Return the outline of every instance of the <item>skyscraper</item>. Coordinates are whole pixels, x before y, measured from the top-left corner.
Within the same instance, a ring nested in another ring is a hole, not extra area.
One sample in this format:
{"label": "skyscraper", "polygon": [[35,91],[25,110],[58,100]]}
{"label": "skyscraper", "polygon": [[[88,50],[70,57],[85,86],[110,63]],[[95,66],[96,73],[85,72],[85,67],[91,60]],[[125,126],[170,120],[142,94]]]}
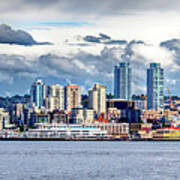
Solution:
{"label": "skyscraper", "polygon": [[154,110],[162,109],[163,107],[163,96],[164,76],[164,72],[160,65],[160,63],[151,63],[149,69],[147,69],[147,102],[148,104],[147,108],[150,109],[156,109]]}
{"label": "skyscraper", "polygon": [[31,87],[31,102],[32,106],[33,104],[37,107],[40,108],[44,106],[44,102],[46,95],[46,87],[44,83],[42,82],[43,81],[38,79]]}
{"label": "skyscraper", "polygon": [[60,110],[64,110],[64,104],[65,106],[64,100],[65,102],[64,95],[64,87],[58,84],[54,84],[48,87],[48,96],[49,96],[48,98],[50,106],[51,111],[52,110],[56,110],[56,109]]}
{"label": "skyscraper", "polygon": [[129,63],[125,62],[121,63],[119,63],[119,64],[115,66],[114,71],[114,94],[115,98],[126,99],[131,99],[131,68],[129,67]]}
{"label": "skyscraper", "polygon": [[81,106],[81,88],[77,85],[69,84],[71,85],[67,85],[65,88],[65,109],[69,112],[73,109],[71,108],[76,108],[80,106]]}
{"label": "skyscraper", "polygon": [[99,115],[102,113],[105,113],[106,111],[106,87],[99,84],[95,84],[93,88],[94,89],[87,91],[89,92],[88,103],[88,107],[95,110],[96,114]]}

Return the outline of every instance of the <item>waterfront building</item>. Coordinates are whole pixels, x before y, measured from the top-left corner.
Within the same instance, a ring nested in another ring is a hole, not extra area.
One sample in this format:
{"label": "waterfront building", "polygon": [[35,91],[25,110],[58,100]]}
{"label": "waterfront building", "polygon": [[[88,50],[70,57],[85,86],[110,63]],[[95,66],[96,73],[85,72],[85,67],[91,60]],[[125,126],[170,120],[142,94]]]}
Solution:
{"label": "waterfront building", "polygon": [[81,106],[81,89],[78,85],[70,84],[71,85],[67,85],[65,88],[65,108],[69,114],[70,111],[71,113],[72,108],[76,108]]}
{"label": "waterfront building", "polygon": [[10,119],[9,114],[4,108],[0,108],[0,129],[1,131],[4,127],[5,128],[9,127],[10,123]]}
{"label": "waterfront building", "polygon": [[116,108],[120,110],[125,109],[135,109],[135,101],[131,100],[119,99],[107,99],[107,108]]}
{"label": "waterfront building", "polygon": [[35,112],[34,111],[33,108],[26,107],[26,109],[25,107],[23,111],[24,119],[24,124],[30,125],[31,123],[31,113]]}
{"label": "waterfront building", "polygon": [[151,63],[149,69],[147,69],[147,107],[148,109],[152,109],[156,110],[163,109],[163,98],[164,98],[163,94],[164,88],[163,90],[164,84],[164,72],[160,65],[160,63]]}
{"label": "waterfront building", "polygon": [[17,103],[15,107],[15,122],[20,125],[24,124],[24,119],[23,104],[21,103]]}
{"label": "waterfront building", "polygon": [[141,110],[136,109],[136,106],[135,101],[131,100],[117,99],[108,99],[107,102],[107,109],[110,110],[108,109],[113,109],[113,108],[117,110],[119,110],[121,111],[118,111],[117,118],[118,121],[121,122],[135,123],[139,123],[141,120]]}
{"label": "waterfront building", "polygon": [[106,112],[106,87],[99,84],[95,84],[93,88],[93,89],[88,91],[89,94],[88,99],[88,108],[93,109],[94,109],[95,113],[98,115],[99,115]]}
{"label": "waterfront building", "polygon": [[44,107],[44,102],[46,95],[46,87],[44,83],[42,82],[43,81],[38,79],[36,82],[35,81],[31,87],[31,103],[32,107],[34,104],[37,108],[41,109],[40,108]]}
{"label": "waterfront building", "polygon": [[50,86],[49,85],[48,90],[49,104],[50,108],[52,111],[55,110],[64,110],[65,103],[63,102],[65,101],[64,94],[64,87],[58,84],[54,84]]}
{"label": "waterfront building", "polygon": [[39,112],[33,112],[32,114],[31,112],[30,123],[32,125],[34,125],[36,123],[49,123],[50,121],[50,115],[47,113],[41,112],[37,113]]}
{"label": "waterfront building", "polygon": [[118,110],[118,109],[114,107],[115,108],[111,107],[113,108],[108,108],[107,111],[107,119],[113,121],[111,122],[119,120],[121,116],[121,110]]}
{"label": "waterfront building", "polygon": [[51,114],[50,112],[51,118],[50,123],[55,124],[66,124],[67,122],[67,113],[66,115],[65,111],[61,110],[54,110]]}
{"label": "waterfront building", "polygon": [[128,138],[129,136],[129,124],[127,123],[98,123],[93,125],[96,126],[96,127],[101,129],[103,131],[107,131],[107,134],[110,135],[117,136],[123,138]]}
{"label": "waterfront building", "polygon": [[153,134],[152,131],[152,123],[142,123],[141,125],[141,129],[138,131],[139,137],[140,135],[140,139],[145,139],[143,140],[148,139],[152,139]]}
{"label": "waterfront building", "polygon": [[23,113],[23,104],[22,103],[18,103],[17,102],[15,111],[16,115],[16,118],[19,118]]}
{"label": "waterfront building", "polygon": [[70,119],[70,123],[80,124],[93,123],[94,119],[94,110],[92,109],[88,109],[80,107],[76,108],[73,108],[72,111]]}
{"label": "waterfront building", "polygon": [[114,71],[114,97],[116,98],[125,99],[129,99],[127,100],[131,99],[131,68],[129,67],[129,63],[125,62],[121,63],[115,66]]}
{"label": "waterfront building", "polygon": [[84,117],[84,121],[85,125],[86,123],[90,124],[93,123],[94,119],[94,110],[92,109],[84,109],[84,113],[83,111]]}
{"label": "waterfront building", "polygon": [[70,123],[77,124],[82,124],[84,120],[83,111],[83,107],[78,107],[76,108],[72,108],[72,110],[70,118]]}

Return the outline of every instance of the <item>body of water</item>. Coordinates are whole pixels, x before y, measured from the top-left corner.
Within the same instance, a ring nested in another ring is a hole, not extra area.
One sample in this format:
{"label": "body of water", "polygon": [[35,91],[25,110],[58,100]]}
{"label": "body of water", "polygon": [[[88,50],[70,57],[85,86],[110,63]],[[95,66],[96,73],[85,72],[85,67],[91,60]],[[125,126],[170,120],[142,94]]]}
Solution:
{"label": "body of water", "polygon": [[118,179],[127,180],[142,180],[165,179],[169,180],[174,179],[180,179],[180,142],[72,142],[68,141],[64,142],[13,142],[8,141],[4,142],[0,142],[0,179],[5,180],[80,180],[120,180]]}

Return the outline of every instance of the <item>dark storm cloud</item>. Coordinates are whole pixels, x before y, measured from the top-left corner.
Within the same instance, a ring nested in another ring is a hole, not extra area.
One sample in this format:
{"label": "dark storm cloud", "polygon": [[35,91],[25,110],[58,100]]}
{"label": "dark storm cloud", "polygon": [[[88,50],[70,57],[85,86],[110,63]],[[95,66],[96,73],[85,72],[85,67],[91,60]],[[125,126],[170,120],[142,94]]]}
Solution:
{"label": "dark storm cloud", "polygon": [[175,62],[176,66],[180,66],[180,39],[171,39],[160,43],[160,46],[166,48],[171,51],[173,52],[174,58],[174,64]]}
{"label": "dark storm cloud", "polygon": [[83,47],[92,46],[90,44],[84,43],[68,43],[68,45],[73,46],[79,46]]}
{"label": "dark storm cloud", "polygon": [[101,37],[97,37],[88,35],[89,36],[85,36],[84,39],[83,37],[84,41],[91,42],[95,43],[93,42],[97,43],[100,43],[101,41]]}
{"label": "dark storm cloud", "polygon": [[118,46],[118,44],[121,45],[127,44],[127,41],[125,40],[111,40],[104,43],[105,44],[109,45],[107,44],[112,45],[113,45],[117,44]]}
{"label": "dark storm cloud", "polygon": [[[83,15],[87,16],[108,15],[108,16],[113,15],[129,15],[131,14],[144,12],[151,11],[156,11],[160,12],[165,11],[179,11],[180,2],[176,0],[136,0],[103,0],[99,1],[85,0],[12,0],[4,0],[4,2],[0,4],[0,8],[1,12],[6,12],[6,11],[10,12],[17,11],[25,11],[33,14],[35,12],[31,10],[39,10],[39,14],[36,15],[38,16],[42,16],[41,12],[45,9],[49,10],[49,12],[53,12],[71,14],[81,17]],[[49,15],[50,14],[46,14],[46,16],[45,14],[46,20]],[[26,14],[23,15],[26,16]]]}
{"label": "dark storm cloud", "polygon": [[28,46],[37,45],[49,45],[52,43],[46,42],[38,42],[34,40],[32,36],[28,33],[24,31],[20,30],[14,31],[16,30],[14,30],[9,26],[5,24],[1,24],[0,27],[0,43],[3,44],[12,44]]}
{"label": "dark storm cloud", "polygon": [[[18,79],[18,77],[28,78],[32,78],[39,77],[50,78],[52,79],[57,78],[61,81],[67,79],[75,83],[79,84],[83,86],[87,89],[92,88],[90,87],[94,82],[99,82],[105,84],[108,88],[108,90],[111,90],[113,77],[112,74],[114,65],[122,61],[127,61],[131,63],[134,68],[136,64],[136,60],[135,56],[131,57],[132,54],[130,50],[128,51],[123,48],[119,47],[115,47],[109,48],[105,47],[100,53],[99,55],[96,55],[82,51],[71,55],[71,57],[60,56],[53,54],[45,54],[35,59],[30,60],[26,57],[17,55],[10,55],[0,54],[0,62],[2,65],[0,68],[0,74],[3,73],[14,79]],[[136,72],[134,72],[134,80],[140,79],[139,83],[143,82],[145,76],[142,76],[142,73],[139,74],[144,67],[142,62],[138,67]],[[129,49],[136,45],[136,41],[132,41],[134,42],[129,43]],[[129,57],[129,59],[122,59],[123,56]],[[138,82],[136,82],[137,87],[138,86]],[[20,66],[16,66],[17,63]]]}
{"label": "dark storm cloud", "polygon": [[127,41],[125,40],[114,40],[109,36],[105,34],[99,33],[99,36],[96,36],[88,35],[84,37],[83,38],[84,41],[92,43],[97,43],[109,45],[115,45],[117,44],[122,45],[127,44]]}
{"label": "dark storm cloud", "polygon": [[56,7],[56,8],[66,12],[71,10],[71,13],[84,13],[89,14],[93,13],[102,14],[108,13],[113,14],[121,14],[121,12],[137,11],[156,10],[160,11],[180,9],[178,7],[179,4],[180,6],[180,2],[179,2],[175,0],[171,0],[171,2],[168,0],[150,0],[152,1],[144,0],[125,0],[127,1],[121,0],[110,0],[112,1],[106,0],[97,1],[87,0],[50,0],[52,1],[46,0],[20,0],[22,1],[18,1],[23,5],[32,5],[36,7],[43,8],[52,7]]}
{"label": "dark storm cloud", "polygon": [[[90,46],[94,43],[106,45],[126,45],[128,42],[125,40],[115,40],[113,39],[109,36],[105,34],[101,33],[99,33],[99,36],[96,36],[88,35],[84,37],[81,37],[79,34],[78,38],[76,38],[77,43],[71,43],[71,41],[67,39],[63,42],[65,43],[72,46]],[[81,42],[82,41],[84,42]]]}
{"label": "dark storm cloud", "polygon": [[130,59],[128,58],[134,55],[134,52],[132,48],[134,45],[143,44],[145,45],[145,42],[140,40],[139,41],[133,40],[129,42],[125,48],[124,51],[123,55],[121,57],[124,59]]}
{"label": "dark storm cloud", "polygon": [[107,40],[111,39],[111,37],[105,34],[101,33],[99,33],[99,36],[103,39],[109,39]]}
{"label": "dark storm cloud", "polygon": [[[24,56],[14,55],[10,55],[0,54],[0,81],[8,81],[7,78],[16,79],[21,78],[29,80],[29,79],[33,80],[38,77],[42,77],[45,79],[51,79],[51,81],[56,78],[59,82],[63,82],[67,80],[71,82],[76,83],[82,86],[87,90],[87,89],[91,88],[92,84],[96,82],[99,82],[107,86],[108,91],[112,90],[113,78],[113,69],[115,65],[123,61],[129,62],[132,69],[133,93],[140,94],[145,93],[146,83],[146,70],[151,60],[147,59],[142,55],[138,53],[135,47],[144,46],[149,47],[142,41],[138,41],[132,40],[124,47],[121,46],[108,48],[109,47],[104,47],[100,53],[96,55],[82,51],[72,54],[69,57],[52,54],[45,54],[41,56],[31,60]],[[174,78],[180,76],[180,71],[177,69],[173,71],[168,70],[172,68],[169,65],[165,70],[166,80],[167,76],[170,82],[166,83],[168,87]],[[176,66],[180,68],[180,63],[176,62]],[[175,54],[174,59],[178,54],[178,50]],[[178,83],[175,89],[179,88]]]}
{"label": "dark storm cloud", "polygon": [[33,68],[32,67],[32,63],[29,64],[26,57],[18,55],[14,55],[0,54],[0,64],[1,64],[0,68],[0,72],[2,72],[14,77],[18,76],[16,75],[21,75],[21,73],[27,73],[32,74],[30,73],[34,73],[37,71]]}
{"label": "dark storm cloud", "polygon": [[170,40],[164,41],[160,43],[160,46],[163,47],[168,48],[166,49],[178,51],[180,48],[180,39],[172,39]]}

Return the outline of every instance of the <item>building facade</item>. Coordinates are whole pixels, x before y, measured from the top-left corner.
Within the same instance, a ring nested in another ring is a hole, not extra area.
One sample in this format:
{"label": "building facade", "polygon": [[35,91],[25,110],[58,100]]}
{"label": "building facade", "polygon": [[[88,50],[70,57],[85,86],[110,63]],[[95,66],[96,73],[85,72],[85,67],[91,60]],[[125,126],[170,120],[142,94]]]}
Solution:
{"label": "building facade", "polygon": [[71,85],[67,85],[65,88],[65,110],[66,108],[67,112],[71,112],[72,108],[76,108],[80,106],[81,106],[81,88],[77,85],[69,84]]}
{"label": "building facade", "polygon": [[129,63],[125,62],[121,63],[115,66],[114,71],[114,96],[115,98],[126,99],[131,99],[131,68],[129,67]]}
{"label": "building facade", "polygon": [[10,124],[10,119],[9,114],[4,108],[0,108],[0,130],[4,129],[2,128],[7,128]]}
{"label": "building facade", "polygon": [[88,91],[89,94],[88,99],[88,106],[90,109],[94,109],[95,113],[98,115],[102,114],[100,113],[105,113],[106,111],[106,87],[99,84],[95,84],[93,88],[93,89]]}
{"label": "building facade", "polygon": [[149,69],[147,69],[147,107],[148,109],[152,109],[156,110],[163,109],[163,101],[164,81],[164,72],[160,65],[160,63],[151,63]]}
{"label": "building facade", "polygon": [[87,109],[80,107],[78,108],[73,108],[72,111],[70,118],[70,123],[77,124],[79,124],[83,123],[84,124],[89,123],[93,123],[94,119],[94,110],[92,109]]}
{"label": "building facade", "polygon": [[107,132],[108,135],[119,136],[123,138],[128,138],[129,136],[129,124],[127,123],[96,123],[98,124],[93,124],[98,128],[99,128],[104,131],[108,131]]}
{"label": "building facade", "polygon": [[42,80],[37,80],[31,87],[31,104],[37,106],[35,107],[40,108],[44,107],[44,102],[46,95],[46,87],[44,83],[43,84]]}
{"label": "building facade", "polygon": [[[116,119],[118,122],[135,123],[139,123],[141,120],[141,110],[137,109],[136,110],[136,106],[135,101],[130,100],[118,99],[108,99],[107,102],[107,106],[108,112],[112,110],[112,112],[109,113],[111,114],[107,114],[111,116],[112,115],[111,113],[112,113],[116,114],[114,117],[112,116],[112,120]],[[116,112],[117,111],[118,114],[117,115]],[[114,109],[114,113],[113,110],[113,108]],[[109,118],[111,118],[110,116]]]}
{"label": "building facade", "polygon": [[48,106],[50,107],[48,107],[51,111],[56,110],[64,110],[65,102],[64,91],[64,87],[58,84],[54,84],[48,87]]}

